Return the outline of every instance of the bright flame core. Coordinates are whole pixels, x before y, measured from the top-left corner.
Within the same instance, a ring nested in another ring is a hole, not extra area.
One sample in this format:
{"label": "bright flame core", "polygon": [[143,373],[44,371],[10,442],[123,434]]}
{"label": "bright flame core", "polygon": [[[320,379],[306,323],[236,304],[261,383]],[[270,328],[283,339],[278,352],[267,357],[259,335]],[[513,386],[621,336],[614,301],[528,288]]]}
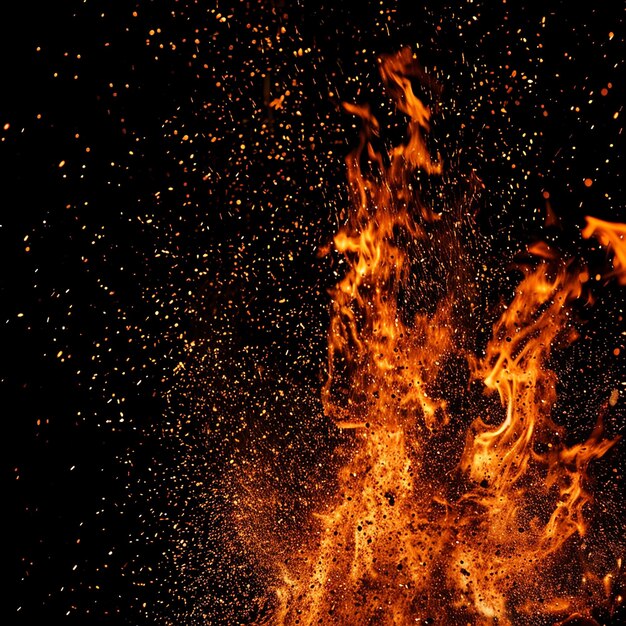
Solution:
{"label": "bright flame core", "polygon": [[[345,110],[362,118],[364,128],[359,148],[346,159],[353,210],[333,240],[336,250],[343,255],[348,270],[333,290],[328,347],[328,379],[321,392],[325,411],[340,427],[355,429],[355,450],[349,462],[340,470],[336,500],[316,518],[312,539],[285,565],[271,624],[403,625],[408,624],[531,624],[536,616],[553,616],[553,621],[575,614],[585,615],[612,592],[601,579],[585,570],[579,545],[587,531],[587,510],[592,498],[586,487],[588,464],[606,453],[616,441],[604,437],[600,419],[586,441],[569,447],[564,443],[564,429],[551,419],[557,376],[547,365],[554,342],[575,341],[568,305],[583,294],[584,273],[572,264],[548,258],[527,271],[494,327],[485,349],[479,354],[468,353],[461,341],[471,320],[458,304],[473,287],[463,266],[462,247],[452,221],[447,224],[413,192],[414,176],[436,176],[442,173],[441,159],[431,157],[425,140],[431,113],[414,94],[411,79],[420,73],[409,50],[381,58],[380,73],[399,109],[409,117],[409,141],[382,155],[370,144],[380,125],[366,106],[345,105]],[[441,471],[440,457],[455,448],[440,444],[463,421],[455,414],[441,380],[444,372],[458,366],[457,356],[466,357],[467,385],[481,381],[487,394],[497,393],[500,408],[473,419],[452,471]],[[433,310],[407,315],[400,303],[413,278],[408,248],[417,241],[423,249],[444,244],[458,260],[446,279],[446,291]],[[616,235],[596,220],[589,222],[588,231],[610,239]],[[625,265],[619,255],[616,272]]]}

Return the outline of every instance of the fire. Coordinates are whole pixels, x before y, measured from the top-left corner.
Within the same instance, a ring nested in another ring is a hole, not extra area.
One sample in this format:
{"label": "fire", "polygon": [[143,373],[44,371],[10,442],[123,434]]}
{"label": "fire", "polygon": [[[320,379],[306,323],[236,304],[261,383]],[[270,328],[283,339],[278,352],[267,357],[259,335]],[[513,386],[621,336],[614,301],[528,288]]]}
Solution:
{"label": "fire", "polygon": [[[611,563],[600,573],[587,570],[581,545],[589,530],[588,515],[592,501],[586,468],[605,454],[617,441],[605,436],[600,416],[583,443],[566,444],[566,431],[550,417],[556,400],[557,373],[549,368],[552,349],[576,340],[570,305],[585,295],[585,269],[545,252],[534,267],[526,267],[513,297],[496,320],[484,349],[467,345],[472,321],[470,295],[475,288],[466,264],[458,222],[432,210],[416,191],[416,179],[441,175],[444,164],[426,148],[431,112],[414,93],[412,80],[421,75],[411,51],[406,50],[380,59],[380,74],[399,109],[409,117],[407,142],[382,154],[370,142],[381,126],[367,107],[345,104],[346,111],[361,118],[364,126],[359,147],[346,160],[353,211],[334,238],[335,252],[343,256],[348,271],[333,289],[328,343],[328,377],[321,394],[325,413],[341,428],[353,430],[355,446],[350,459],[339,473],[337,494],[314,516],[314,531],[301,538],[301,549],[283,564],[270,623],[288,625],[522,624],[553,623],[572,615],[591,616],[590,610],[613,595]],[[415,286],[421,275],[415,252],[446,257],[448,268],[435,302],[406,303],[426,292]],[[614,247],[618,278],[625,283],[624,228],[590,218],[584,236],[595,234]],[[467,405],[457,399],[478,386],[485,392],[484,412],[466,416]],[[531,621],[546,615],[549,621]]]}
{"label": "fire", "polygon": [[587,216],[587,223],[582,232],[583,237],[587,238],[594,236],[598,238],[601,244],[606,247],[611,248],[614,254],[614,274],[621,285],[626,285],[626,224],[613,223],[597,219],[593,217]]}

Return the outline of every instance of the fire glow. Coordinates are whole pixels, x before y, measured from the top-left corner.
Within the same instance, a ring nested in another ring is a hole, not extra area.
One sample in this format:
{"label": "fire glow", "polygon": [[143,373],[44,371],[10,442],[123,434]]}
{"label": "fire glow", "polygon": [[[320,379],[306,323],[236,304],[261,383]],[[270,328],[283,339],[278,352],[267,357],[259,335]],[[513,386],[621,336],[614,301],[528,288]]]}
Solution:
{"label": "fire glow", "polygon": [[[483,347],[467,345],[475,334],[471,293],[480,288],[465,261],[464,237],[458,221],[431,209],[416,190],[416,177],[440,177],[444,164],[426,148],[431,112],[414,93],[415,78],[421,75],[413,54],[407,49],[380,59],[380,74],[386,88],[408,120],[408,140],[383,154],[372,145],[380,125],[367,107],[345,104],[346,111],[359,117],[363,125],[360,146],[346,159],[352,211],[334,238],[335,253],[342,254],[347,271],[333,290],[328,340],[328,376],[321,392],[325,414],[339,427],[355,434],[351,457],[339,472],[336,493],[318,510],[300,538],[300,549],[274,565],[278,576],[267,624],[403,625],[408,624],[555,624],[575,616],[591,620],[592,610],[602,605],[609,612],[621,602],[615,582],[622,568],[620,559],[594,568],[585,559],[585,538],[597,531],[589,523],[593,500],[587,468],[614,447],[618,439],[604,432],[601,406],[583,441],[571,444],[563,427],[552,419],[558,376],[549,366],[553,351],[578,339],[570,305],[589,297],[587,269],[579,261],[536,253],[533,262],[519,266],[521,278],[512,299],[501,308]],[[414,251],[448,258],[435,301],[413,302],[416,296],[434,292],[412,288],[419,266]],[[624,284],[623,226],[589,218],[583,237],[595,236],[614,251],[614,275]],[[457,414],[471,405],[457,400],[479,386],[489,400],[471,416]],[[466,373],[465,387],[451,388],[451,369]]]}

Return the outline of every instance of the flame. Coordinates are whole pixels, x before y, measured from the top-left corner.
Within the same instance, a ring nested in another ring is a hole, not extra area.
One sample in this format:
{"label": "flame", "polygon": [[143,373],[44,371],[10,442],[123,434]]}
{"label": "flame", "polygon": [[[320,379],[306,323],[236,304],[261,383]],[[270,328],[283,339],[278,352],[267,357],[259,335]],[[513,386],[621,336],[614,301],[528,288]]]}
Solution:
{"label": "flame", "polygon": [[626,224],[615,223],[604,221],[587,215],[586,220],[587,224],[582,231],[582,236],[588,238],[595,236],[600,242],[604,246],[611,249],[614,255],[614,274],[620,284],[626,285]]}
{"label": "flame", "polygon": [[[552,349],[576,339],[569,306],[583,295],[585,272],[538,244],[541,260],[532,268],[526,268],[514,295],[494,324],[484,351],[464,347],[469,319],[460,304],[472,290],[455,221],[433,211],[416,192],[416,179],[442,175],[443,163],[426,148],[431,112],[414,94],[412,79],[422,75],[410,50],[380,58],[380,75],[400,110],[408,116],[408,142],[382,154],[370,142],[381,126],[368,107],[345,104],[345,110],[363,120],[360,145],[346,160],[353,210],[333,240],[348,270],[331,292],[332,304],[328,343],[328,377],[321,394],[325,412],[336,425],[354,433],[352,457],[339,472],[337,493],[313,519],[313,530],[283,565],[271,624],[403,625],[416,623],[471,624],[521,624],[538,615],[564,619],[574,614],[589,616],[589,609],[609,595],[612,574],[590,575],[576,551],[587,532],[592,495],[588,487],[587,465],[606,454],[617,440],[606,438],[600,417],[584,442],[566,446],[565,430],[550,417],[556,398],[557,375],[550,367]],[[423,291],[416,287],[414,250],[447,258],[450,269],[435,303],[425,301],[416,313],[402,303]],[[596,234],[614,246],[618,274],[626,278],[622,228],[591,219],[584,235]],[[477,383],[487,396],[485,415],[464,415],[455,399]],[[449,381],[465,377],[465,386],[450,387]]]}

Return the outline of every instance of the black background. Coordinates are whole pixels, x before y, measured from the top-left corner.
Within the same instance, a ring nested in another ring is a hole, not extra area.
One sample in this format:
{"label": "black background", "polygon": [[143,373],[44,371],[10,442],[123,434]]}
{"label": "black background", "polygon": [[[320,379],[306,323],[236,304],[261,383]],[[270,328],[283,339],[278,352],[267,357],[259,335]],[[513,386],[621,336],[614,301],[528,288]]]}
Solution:
{"label": "black background", "polygon": [[[624,14],[619,2],[601,2],[579,8],[576,3],[387,3],[363,2],[358,9],[320,2],[281,3],[90,2],[24,3],[2,9],[1,167],[3,457],[7,476],[5,549],[11,583],[2,610],[4,624],[33,624],[51,620],[72,624],[202,623],[189,607],[206,590],[230,604],[246,594],[216,576],[180,574],[168,554],[179,535],[163,519],[202,523],[203,501],[188,484],[202,475],[203,485],[217,486],[222,464],[245,439],[234,445],[217,425],[205,439],[207,410],[236,415],[253,395],[258,407],[269,386],[244,380],[247,367],[272,372],[271,389],[317,386],[324,358],[327,292],[336,275],[315,252],[332,234],[345,201],[343,158],[356,141],[357,129],[338,107],[339,100],[381,103],[374,57],[403,45],[420,46],[420,59],[444,87],[442,115],[432,126],[438,151],[462,173],[476,169],[486,189],[474,207],[498,254],[510,255],[540,235],[567,252],[582,252],[600,267],[607,260],[602,250],[576,238],[587,214],[614,221],[625,221],[623,135]],[[622,365],[612,354],[619,345],[621,292],[610,282],[591,355],[581,351],[589,371],[603,369],[611,382]],[[188,365],[189,378],[172,376],[177,364],[187,362],[191,340],[222,350],[208,361]],[[198,570],[210,551],[221,577],[235,561],[221,556],[219,543],[187,559]],[[542,232],[547,195],[562,224],[558,231]],[[278,423],[288,419],[287,400],[280,400]],[[282,109],[268,105],[289,90]],[[205,498],[219,509],[217,492]]]}

